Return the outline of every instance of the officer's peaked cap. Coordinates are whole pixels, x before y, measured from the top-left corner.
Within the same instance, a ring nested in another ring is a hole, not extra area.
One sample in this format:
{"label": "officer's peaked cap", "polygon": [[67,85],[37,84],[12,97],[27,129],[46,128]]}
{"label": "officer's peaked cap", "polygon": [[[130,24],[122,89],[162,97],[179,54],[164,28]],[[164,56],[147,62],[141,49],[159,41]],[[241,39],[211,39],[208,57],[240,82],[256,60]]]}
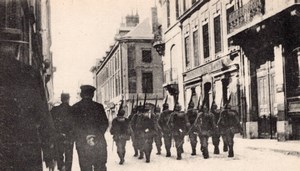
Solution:
{"label": "officer's peaked cap", "polygon": [[96,89],[94,86],[88,85],[82,85],[80,88],[82,93],[93,93]]}

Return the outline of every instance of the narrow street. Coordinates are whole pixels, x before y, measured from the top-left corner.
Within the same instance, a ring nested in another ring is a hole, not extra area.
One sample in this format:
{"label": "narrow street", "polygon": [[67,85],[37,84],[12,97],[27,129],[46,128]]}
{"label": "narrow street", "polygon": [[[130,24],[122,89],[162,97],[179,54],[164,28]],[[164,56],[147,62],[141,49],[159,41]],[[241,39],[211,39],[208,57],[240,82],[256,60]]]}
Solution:
{"label": "narrow street", "polygon": [[[176,151],[174,146],[172,149],[172,158],[166,158],[164,148],[162,151],[162,155],[156,155],[156,148],[154,143],[150,163],[145,163],[145,160],[139,160],[133,156],[133,149],[130,141],[126,146],[127,148],[125,162],[124,166],[118,164],[119,160],[116,151],[116,146],[112,147],[111,136],[107,134],[108,147],[108,159],[107,166],[108,170],[129,171],[127,170],[136,171],[151,171],[149,170],[163,171],[167,170],[172,171],[179,171],[183,170],[194,171],[198,170],[225,171],[236,171],[234,170],[243,171],[280,171],[284,170],[289,171],[300,171],[300,142],[298,141],[278,142],[277,140],[261,139],[243,139],[237,136],[235,139],[235,158],[227,158],[227,153],[222,152],[218,155],[213,154],[213,146],[210,138],[209,145],[210,158],[205,160],[197,150],[197,156],[190,156],[191,150],[190,145],[187,139],[185,140],[183,159],[180,161],[176,160]],[[74,148],[73,171],[80,171],[78,161],[77,152]],[[222,141],[220,144],[220,150],[222,147]],[[197,147],[200,148],[199,142]]]}

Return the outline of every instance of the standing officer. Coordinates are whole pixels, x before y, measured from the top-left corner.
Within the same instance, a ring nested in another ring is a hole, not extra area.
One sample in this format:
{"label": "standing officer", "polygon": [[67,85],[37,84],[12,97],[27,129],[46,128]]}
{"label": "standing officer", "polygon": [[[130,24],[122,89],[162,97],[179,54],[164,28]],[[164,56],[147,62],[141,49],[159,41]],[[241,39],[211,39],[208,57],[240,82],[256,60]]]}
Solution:
{"label": "standing officer", "polygon": [[81,85],[81,91],[80,95],[82,98],[82,100],[72,106],[72,111],[75,119],[75,123],[74,125],[75,129],[75,133],[76,139],[75,139],[79,160],[80,167],[82,171],[92,171],[93,166],[95,171],[106,171],[107,153],[107,144],[104,135],[105,132],[108,127],[108,121],[103,105],[93,101],[94,91],[96,90],[93,86],[87,85]]}
{"label": "standing officer", "polygon": [[148,164],[150,161],[150,157],[152,149],[153,140],[156,135],[157,137],[157,132],[155,126],[155,117],[151,110],[152,109],[144,109],[144,111],[138,119],[137,124],[137,129],[141,136],[142,148],[141,152],[144,153],[145,153],[146,161]]}
{"label": "standing officer", "polygon": [[181,154],[183,153],[184,136],[185,136],[187,129],[190,125],[188,121],[187,115],[182,111],[181,110],[181,106],[177,103],[176,105],[175,103],[175,109],[174,111],[171,115],[170,121],[170,125],[175,143],[177,151],[177,160],[181,160],[182,158]]}
{"label": "standing officer", "polygon": [[202,109],[203,111],[203,113],[200,113],[199,119],[198,124],[199,122],[199,132],[201,147],[202,154],[204,158],[205,159],[209,158],[208,147],[208,141],[209,135],[210,137],[212,133],[216,128],[216,127],[214,119],[214,115],[208,111],[208,109],[205,104]]}
{"label": "standing officer", "polygon": [[172,133],[170,128],[168,124],[168,123],[170,120],[170,119],[172,112],[173,111],[169,110],[169,106],[168,103],[164,103],[163,106],[163,110],[159,118],[159,120],[158,122],[162,130],[163,137],[166,151],[166,157],[170,157],[171,155],[170,149],[171,147],[172,137]]}
{"label": "standing officer", "polygon": [[197,141],[198,131],[196,127],[195,126],[196,122],[195,124],[197,117],[197,112],[194,108],[194,103],[191,101],[188,106],[187,115],[189,122],[191,126],[188,133],[189,135],[190,143],[192,148],[192,152],[191,155],[196,155],[196,151]]}
{"label": "standing officer", "polygon": [[243,130],[239,122],[239,119],[237,111],[231,109],[231,105],[229,104],[228,103],[225,107],[225,110],[221,112],[220,117],[220,118],[218,121],[218,127],[220,128],[220,132],[223,138],[224,142],[224,143],[228,144],[229,149],[228,156],[229,157],[234,157],[233,144],[234,146],[234,134],[240,132],[242,135],[243,131]]}
{"label": "standing officer", "polygon": [[[72,127],[73,124],[72,119],[71,107],[69,104],[70,97],[69,94],[62,93],[61,96],[61,101],[62,103],[58,106],[52,108],[51,112],[56,130],[57,132],[57,136],[58,136],[56,144],[56,149],[58,158],[57,161],[58,166],[58,170],[63,171],[71,171],[72,167],[73,151],[74,140],[73,136]],[[64,158],[65,155],[65,160]]]}
{"label": "standing officer", "polygon": [[[214,154],[220,154],[219,148],[220,136],[220,131],[218,127],[215,127],[217,128],[213,131],[212,136],[212,140],[214,147]],[[213,101],[211,109],[211,111],[214,116],[215,125],[217,125],[217,121],[219,120],[220,114],[221,111],[216,108],[218,107],[215,102],[216,101]]]}
{"label": "standing officer", "polygon": [[119,155],[120,160],[119,164],[121,165],[123,164],[125,160],[124,160],[126,149],[125,151],[126,141],[128,141],[130,138],[130,134],[129,121],[128,119],[124,117],[125,113],[125,112],[122,108],[118,113],[116,118],[114,118],[112,122],[112,126],[110,132],[113,136],[113,140],[116,142],[118,157]]}

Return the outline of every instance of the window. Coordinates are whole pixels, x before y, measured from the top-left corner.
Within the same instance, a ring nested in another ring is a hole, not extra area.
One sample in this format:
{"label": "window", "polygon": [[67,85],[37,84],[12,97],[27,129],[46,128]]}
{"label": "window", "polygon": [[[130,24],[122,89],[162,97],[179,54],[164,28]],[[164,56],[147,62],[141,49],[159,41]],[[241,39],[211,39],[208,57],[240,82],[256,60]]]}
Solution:
{"label": "window", "polygon": [[152,72],[145,72],[143,73],[142,74],[142,89],[143,93],[153,93],[153,76]]}
{"label": "window", "polygon": [[186,10],[186,0],[183,0],[183,12],[187,11]]}
{"label": "window", "polygon": [[210,54],[209,53],[209,38],[208,27],[208,23],[207,23],[201,27],[203,27],[203,46],[204,54],[204,58],[208,58]]}
{"label": "window", "polygon": [[234,6],[232,6],[226,10],[227,25],[227,33],[230,33],[230,27],[229,18],[230,14],[234,12]]}
{"label": "window", "polygon": [[134,68],[135,60],[135,45],[133,44],[128,44],[127,55],[128,53],[128,68]]}
{"label": "window", "polygon": [[196,0],[192,0],[192,5],[198,1]]}
{"label": "window", "polygon": [[170,4],[169,0],[166,1],[167,7],[167,27],[171,26],[170,25]]}
{"label": "window", "polygon": [[176,18],[180,17],[179,16],[179,0],[176,0],[175,4],[176,14]]}
{"label": "window", "polygon": [[198,30],[195,30],[193,33],[193,39],[194,55],[194,66],[198,66],[200,63],[199,58],[200,60],[199,55],[199,41]]}
{"label": "window", "polygon": [[184,41],[185,45],[185,61],[186,63],[185,64],[188,69],[190,65],[190,54],[189,56],[190,52],[189,53],[190,50],[189,37],[188,35],[185,39],[185,43]]}
{"label": "window", "polygon": [[136,74],[135,69],[129,69],[129,73],[128,77],[129,77],[128,83],[129,89],[129,93],[136,93]]}
{"label": "window", "polygon": [[151,63],[152,59],[152,56],[151,49],[143,49],[142,52],[142,61],[147,63]]}
{"label": "window", "polygon": [[221,33],[221,26],[220,15],[218,15],[218,16],[214,18],[214,31],[215,47],[215,53],[217,53],[221,51],[222,49]]}

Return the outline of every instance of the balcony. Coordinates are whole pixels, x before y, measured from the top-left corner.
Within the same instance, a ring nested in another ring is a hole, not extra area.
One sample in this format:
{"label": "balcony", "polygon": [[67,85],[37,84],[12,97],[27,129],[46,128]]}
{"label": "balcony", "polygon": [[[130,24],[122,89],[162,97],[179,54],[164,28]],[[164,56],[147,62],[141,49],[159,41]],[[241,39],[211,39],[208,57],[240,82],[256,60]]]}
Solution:
{"label": "balcony", "polygon": [[227,14],[228,19],[227,23],[228,27],[228,36],[230,37],[238,33],[259,23],[260,22],[280,13],[285,10],[289,9],[291,7],[299,4],[300,0],[271,0],[273,1],[267,0],[250,0],[249,2],[245,4],[241,7],[228,14]]}
{"label": "balcony", "polygon": [[254,17],[259,15],[263,15],[264,11],[264,0],[250,0],[249,2],[244,5],[240,8],[236,10],[229,14],[228,21],[229,28],[228,33],[230,33],[239,28],[252,21]]}
{"label": "balcony", "polygon": [[166,84],[170,83],[174,81],[177,81],[178,79],[178,72],[177,68],[171,68],[165,71],[164,72],[164,84]]}

